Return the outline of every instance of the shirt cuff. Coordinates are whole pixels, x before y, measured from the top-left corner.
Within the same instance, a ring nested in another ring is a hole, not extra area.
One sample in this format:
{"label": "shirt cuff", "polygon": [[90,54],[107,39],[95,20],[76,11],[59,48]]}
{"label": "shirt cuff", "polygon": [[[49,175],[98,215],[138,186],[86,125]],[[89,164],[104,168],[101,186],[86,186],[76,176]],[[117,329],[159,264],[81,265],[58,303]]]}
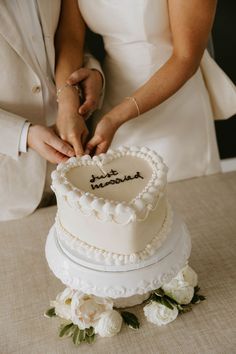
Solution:
{"label": "shirt cuff", "polygon": [[30,122],[26,121],[23,126],[21,133],[19,144],[19,152],[26,153],[27,151],[27,141],[28,131],[31,124]]}

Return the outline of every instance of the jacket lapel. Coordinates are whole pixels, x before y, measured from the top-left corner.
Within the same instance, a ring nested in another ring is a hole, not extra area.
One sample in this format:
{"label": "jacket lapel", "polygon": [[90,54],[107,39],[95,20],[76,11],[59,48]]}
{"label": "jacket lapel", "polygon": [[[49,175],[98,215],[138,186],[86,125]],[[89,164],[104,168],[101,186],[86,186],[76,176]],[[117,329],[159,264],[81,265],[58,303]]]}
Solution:
{"label": "jacket lapel", "polygon": [[34,70],[32,61],[24,44],[24,41],[22,41],[21,35],[18,31],[9,13],[4,1],[0,1],[0,33],[5,39],[9,44],[17,53],[23,60],[27,65],[28,65]]}
{"label": "jacket lapel", "polygon": [[41,23],[44,37],[46,52],[47,52],[47,56],[52,74],[53,76],[54,74],[55,61],[54,38],[55,32],[57,27],[60,13],[61,1],[59,0],[47,1],[49,0],[37,0],[38,6],[39,11],[41,19]]}
{"label": "jacket lapel", "polygon": [[[59,18],[60,12],[60,7],[61,1],[59,0],[47,1],[49,0],[37,0],[41,21],[47,55],[52,75],[54,74],[55,59],[54,42],[54,36],[57,26]],[[22,39],[20,34],[11,17],[5,4],[5,1],[0,1],[0,35],[2,35],[9,44],[17,53],[27,65],[29,65],[34,72],[34,66]]]}

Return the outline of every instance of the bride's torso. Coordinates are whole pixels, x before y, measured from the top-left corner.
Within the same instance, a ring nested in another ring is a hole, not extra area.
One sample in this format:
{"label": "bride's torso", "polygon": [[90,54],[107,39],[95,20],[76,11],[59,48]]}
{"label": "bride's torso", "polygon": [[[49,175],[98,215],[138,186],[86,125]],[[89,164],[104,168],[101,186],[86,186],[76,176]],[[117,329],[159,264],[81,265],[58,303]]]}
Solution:
{"label": "bride's torso", "polygon": [[121,94],[127,94],[135,89],[146,81],[170,56],[172,52],[172,46],[167,4],[167,0],[82,0],[78,1],[82,16],[90,29],[94,32],[99,34],[103,37],[106,54],[104,69],[108,79],[108,87],[112,81],[112,91],[117,90],[113,87],[117,83],[122,86],[117,91],[115,96],[118,100]]}

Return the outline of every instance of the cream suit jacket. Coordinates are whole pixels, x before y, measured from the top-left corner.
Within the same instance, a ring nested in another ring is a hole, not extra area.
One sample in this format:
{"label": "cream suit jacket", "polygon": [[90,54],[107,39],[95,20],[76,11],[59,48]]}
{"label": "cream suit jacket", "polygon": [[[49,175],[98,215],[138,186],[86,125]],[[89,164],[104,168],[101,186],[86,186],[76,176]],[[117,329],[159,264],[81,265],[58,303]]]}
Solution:
{"label": "cream suit jacket", "polygon": [[[3,0],[0,3],[0,71],[1,75],[0,82],[0,221],[21,218],[33,212],[37,207],[41,199],[44,187],[46,171],[46,161],[34,151],[30,149],[27,153],[18,154],[18,149],[21,132],[25,120],[28,120],[34,124],[46,124],[43,109],[43,99],[42,92],[40,88],[40,80],[34,71],[29,57],[19,34],[12,24],[12,21],[6,8]],[[45,0],[38,0],[38,6],[41,18],[46,50],[52,75],[54,72],[54,61],[55,57],[54,46],[54,35],[57,27],[60,11],[60,0],[49,1]]]}

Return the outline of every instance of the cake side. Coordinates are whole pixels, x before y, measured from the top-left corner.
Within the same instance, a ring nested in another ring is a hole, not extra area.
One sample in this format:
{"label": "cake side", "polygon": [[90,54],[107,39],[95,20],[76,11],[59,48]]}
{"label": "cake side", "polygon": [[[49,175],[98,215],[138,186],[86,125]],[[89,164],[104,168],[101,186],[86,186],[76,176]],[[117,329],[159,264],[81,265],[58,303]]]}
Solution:
{"label": "cake side", "polygon": [[[166,239],[171,229],[173,218],[173,213],[171,207],[169,203],[167,203],[167,208],[165,218],[163,222],[159,231],[153,234],[151,240],[147,243],[145,237],[144,242],[145,246],[140,251],[134,252],[134,248],[132,248],[132,253],[125,254],[122,248],[123,253],[118,253],[119,248],[112,252],[112,248],[109,252],[106,246],[103,248],[97,247],[90,244],[87,239],[84,241],[79,237],[72,234],[65,229],[62,225],[59,216],[57,215],[55,224],[57,232],[57,235],[61,244],[63,244],[67,249],[72,251],[72,252],[82,256],[86,256],[88,259],[100,261],[105,264],[112,265],[121,265],[137,263],[146,259],[155,253],[156,250],[160,248]],[[146,233],[146,232],[142,234],[142,240]],[[126,239],[125,245],[128,244]]]}

